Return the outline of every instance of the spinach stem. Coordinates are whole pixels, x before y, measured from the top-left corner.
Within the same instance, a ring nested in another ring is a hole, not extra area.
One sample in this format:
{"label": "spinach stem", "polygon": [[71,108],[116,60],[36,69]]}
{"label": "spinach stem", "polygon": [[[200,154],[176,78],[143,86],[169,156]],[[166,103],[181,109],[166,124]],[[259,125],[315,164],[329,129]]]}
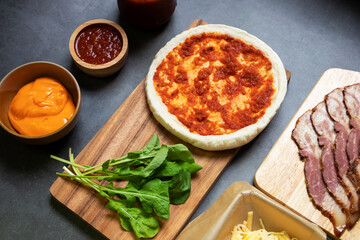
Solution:
{"label": "spinach stem", "polygon": [[74,162],[69,161],[53,155],[50,156],[50,157],[61,162],[68,164],[72,166],[83,168],[84,168],[84,166],[79,164],[77,164]]}

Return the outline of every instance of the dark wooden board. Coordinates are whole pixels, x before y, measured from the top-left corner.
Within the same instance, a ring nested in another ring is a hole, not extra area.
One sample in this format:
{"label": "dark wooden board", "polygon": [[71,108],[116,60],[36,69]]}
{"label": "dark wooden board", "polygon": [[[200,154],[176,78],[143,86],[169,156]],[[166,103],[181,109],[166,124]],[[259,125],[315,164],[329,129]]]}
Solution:
{"label": "dark wooden board", "polygon": [[[74,161],[81,164],[95,165],[100,164],[109,159],[116,158],[124,155],[128,152],[138,150],[144,146],[156,131],[162,144],[173,144],[183,142],[170,133],[159,124],[154,118],[147,105],[145,93],[144,79],[139,85],[119,108],[80,153]],[[200,164],[203,168],[196,176],[192,178],[192,188],[190,198],[182,205],[171,205],[170,210],[170,219],[162,222],[160,230],[155,239],[172,239],[176,237],[196,209],[211,187],[216,181],[238,150],[234,149],[225,151],[213,152],[206,151],[196,148],[184,143],[194,155],[196,163]],[[80,185],[76,182],[59,177],[53,184],[50,189],[50,193],[58,200],[107,237],[111,239],[135,239],[135,234],[124,231],[121,227],[119,219],[116,213],[105,208],[106,200],[102,199],[96,192]],[[195,20],[190,27],[206,24],[203,20]],[[287,72],[289,79],[291,72]]]}

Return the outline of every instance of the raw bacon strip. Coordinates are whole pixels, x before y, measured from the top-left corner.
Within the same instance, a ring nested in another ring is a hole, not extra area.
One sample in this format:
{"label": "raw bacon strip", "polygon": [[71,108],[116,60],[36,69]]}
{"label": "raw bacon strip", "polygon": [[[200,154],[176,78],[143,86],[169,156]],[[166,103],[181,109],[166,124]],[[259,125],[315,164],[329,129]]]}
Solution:
{"label": "raw bacon strip", "polygon": [[356,84],[354,85],[348,86],[344,88],[344,99],[345,105],[350,117],[350,124],[352,128],[348,138],[347,149],[349,160],[351,166],[348,173],[349,177],[356,177],[351,179],[357,184],[359,190],[360,176],[360,165],[359,167],[360,161],[358,160],[360,153],[360,95],[360,84]]}
{"label": "raw bacon strip", "polygon": [[335,123],[334,127],[337,134],[335,141],[335,161],[337,168],[339,177],[349,196],[350,201],[352,205],[352,213],[356,213],[359,212],[359,197],[357,193],[357,188],[350,179],[347,174],[349,167],[349,163],[347,153],[347,142],[350,131],[350,127],[349,118],[347,115],[346,108],[344,104],[344,98],[342,89],[339,88],[334,90],[325,97],[326,106],[328,111],[329,115]]}
{"label": "raw bacon strip", "polygon": [[318,144],[317,135],[313,128],[310,117],[312,112],[311,109],[302,115],[297,121],[295,128],[292,133],[292,136],[298,146],[300,155],[305,162],[305,178],[307,182],[307,187],[308,193],[314,204],[322,213],[324,215],[328,217],[334,226],[334,231],[337,236],[340,236],[345,229],[347,224],[347,220],[346,216],[342,211],[338,204],[336,203],[327,190],[321,174],[321,166],[320,161],[322,152]]}
{"label": "raw bacon strip", "polygon": [[351,204],[345,190],[338,180],[334,157],[333,147],[336,137],[336,133],[334,129],[334,123],[330,117],[327,111],[325,102],[321,102],[312,110],[311,119],[314,129],[318,135],[318,142],[322,150],[321,156],[322,176],[325,183],[329,192],[333,196],[335,201],[343,208],[349,220],[349,225],[354,225],[358,219],[359,215],[350,213],[352,208]]}

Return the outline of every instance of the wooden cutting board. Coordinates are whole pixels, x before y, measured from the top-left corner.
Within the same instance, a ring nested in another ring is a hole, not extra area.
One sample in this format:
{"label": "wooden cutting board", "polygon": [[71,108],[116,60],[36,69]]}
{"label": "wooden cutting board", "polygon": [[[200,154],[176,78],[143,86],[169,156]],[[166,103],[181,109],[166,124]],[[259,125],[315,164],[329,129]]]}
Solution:
{"label": "wooden cutting board", "polygon": [[[131,151],[135,151],[141,149],[156,131],[162,144],[173,144],[181,142],[187,146],[193,154],[196,162],[204,168],[192,178],[192,184],[191,195],[185,204],[176,206],[171,204],[170,211],[170,216],[169,220],[161,222],[160,231],[154,239],[171,239],[175,238],[196,209],[211,187],[216,181],[230,161],[237,153],[238,149],[234,149],[225,151],[213,152],[201,150],[183,142],[163,128],[155,119],[149,109],[146,100],[144,79],[139,85],[79,154],[75,159],[76,163],[91,165],[101,164],[108,159],[117,158],[126,154]],[[105,208],[107,201],[103,199],[94,191],[80,185],[76,182],[59,177],[53,184],[50,189],[50,193],[59,201],[103,234],[110,239],[135,239],[135,234],[124,231],[121,227],[119,219],[116,213]],[[206,24],[203,20],[195,20],[190,27]],[[291,73],[287,71],[287,76],[289,80]]]}
{"label": "wooden cutting board", "polygon": [[[304,176],[304,163],[300,160],[297,147],[291,138],[291,133],[295,126],[296,120],[306,111],[316,106],[317,103],[323,101],[325,95],[336,88],[356,83],[360,83],[360,73],[341,69],[328,69],[322,76],[292,119],[255,174],[255,185],[261,190],[270,196],[274,198],[315,223],[329,233],[334,237],[334,233],[332,225],[329,220],[320,213],[313,205],[307,193]],[[344,233],[341,238],[347,240],[360,239],[360,221],[351,230]]]}

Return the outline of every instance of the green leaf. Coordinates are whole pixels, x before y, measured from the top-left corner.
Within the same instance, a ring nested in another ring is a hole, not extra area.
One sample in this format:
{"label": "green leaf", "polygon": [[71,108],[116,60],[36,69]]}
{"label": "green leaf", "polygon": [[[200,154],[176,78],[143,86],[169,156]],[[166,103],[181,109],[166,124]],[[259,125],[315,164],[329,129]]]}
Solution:
{"label": "green leaf", "polygon": [[[163,219],[168,219],[169,217],[170,200],[169,199],[169,186],[167,182],[164,182],[159,179],[155,179],[146,183],[141,189],[137,189],[130,184],[126,188],[122,190],[119,194],[125,196],[128,201],[132,202],[134,197],[138,199],[146,212],[150,213],[154,211],[156,215]],[[120,189],[115,189],[118,190]]]}
{"label": "green leaf", "polygon": [[168,154],[168,148],[166,145],[162,145],[160,149],[155,156],[151,162],[139,173],[140,175],[141,176],[145,178],[151,175],[154,171],[155,170],[162,165],[166,158]]}
{"label": "green leaf", "polygon": [[105,179],[109,181],[120,179],[125,180],[132,182],[139,187],[139,185],[141,178],[146,178],[152,175],[164,162],[167,156],[168,152],[168,148],[166,145],[162,145],[157,153],[151,161],[150,161],[146,167],[141,166],[131,170],[129,165],[118,167],[115,170],[107,172],[105,171],[101,172],[101,174],[105,174],[108,176],[99,176],[98,179],[100,181]]}
{"label": "green leaf", "polygon": [[160,141],[156,133],[154,133],[152,137],[145,147],[142,149],[144,152],[148,152],[152,150],[153,148],[160,147]]}
{"label": "green leaf", "polygon": [[143,177],[141,176],[144,169],[144,167],[142,166],[132,170],[131,171],[130,166],[126,165],[128,166],[124,166],[116,168],[115,170],[109,171],[95,172],[102,175],[97,177],[98,181],[107,180],[107,181],[122,180],[130,181],[131,182],[137,186],[139,186],[140,182],[141,181]]}
{"label": "green leaf", "polygon": [[130,152],[125,156],[110,161],[110,166],[127,166],[127,165],[131,166],[135,166],[143,164],[148,164],[149,161],[156,155],[160,148],[160,143],[159,139],[155,133],[154,134],[146,146],[145,146],[140,150],[132,152]]}
{"label": "green leaf", "polygon": [[150,214],[145,212],[142,208],[128,208],[124,202],[124,200],[119,200],[109,199],[109,203],[105,206],[110,209],[117,212],[120,218],[121,224],[124,229],[131,232],[134,232],[138,238],[152,238],[158,233],[159,229],[159,222],[155,217]]}
{"label": "green leaf", "polygon": [[194,161],[194,159],[191,153],[185,145],[181,144],[174,144],[176,145],[171,145],[167,147],[169,148],[168,159],[170,161],[176,161],[178,160],[186,162],[193,163]]}
{"label": "green leaf", "polygon": [[144,192],[153,193],[157,195],[157,197],[156,198],[152,198],[145,195],[146,196],[139,197],[139,199],[144,209],[148,209],[153,208],[154,211],[156,215],[163,219],[168,219],[169,217],[170,202],[169,197],[169,185],[165,182],[164,182],[159,179],[154,179],[145,184],[141,190]]}
{"label": "green leaf", "polygon": [[[136,201],[136,194],[127,194],[123,192],[121,195],[125,196],[127,201],[126,200],[126,205],[129,207],[131,207],[135,205]],[[133,192],[138,192],[138,188],[134,187],[134,185],[130,183],[129,182],[124,190],[124,191]],[[152,211],[152,208],[150,211],[149,211],[144,210],[149,213],[153,212]],[[120,188],[116,189],[119,190],[119,189]]]}
{"label": "green leaf", "polygon": [[148,182],[140,189],[135,188],[130,182],[126,188],[114,188],[112,184],[110,184],[105,187],[101,186],[101,190],[108,193],[112,196],[116,194],[126,198],[127,200],[127,206],[134,206],[135,198],[137,198],[146,212],[150,213],[154,211],[156,215],[163,219],[169,219],[169,209],[170,205],[169,194],[169,186],[168,182],[164,182],[159,179],[155,179]]}
{"label": "green leaf", "polygon": [[173,177],[169,184],[170,186],[169,191],[170,199],[170,203],[173,204],[177,205],[182,204],[187,200],[190,194],[191,188],[191,175],[189,171],[187,171],[181,170],[178,174]]}
{"label": "green leaf", "polygon": [[110,162],[110,160],[105,161],[102,165],[102,169],[103,171],[108,170]]}
{"label": "green leaf", "polygon": [[182,170],[186,170],[190,172],[192,174],[202,169],[203,168],[199,165],[195,163],[182,162],[176,161],[178,162],[173,162],[165,161],[163,165],[159,169],[156,173],[154,177],[171,177],[179,173],[181,169]]}
{"label": "green leaf", "polygon": [[138,158],[141,156],[143,157],[152,153],[160,147],[160,142],[158,137],[155,132],[152,137],[149,141],[141,150],[132,152],[129,152],[128,155],[131,158]]}
{"label": "green leaf", "polygon": [[[115,191],[115,189],[112,182],[110,182],[110,183],[106,185],[106,188],[110,189],[114,189]],[[109,195],[114,196],[116,195],[116,193],[112,191],[107,191],[109,194]],[[101,191],[104,192],[105,192],[105,191]]]}

